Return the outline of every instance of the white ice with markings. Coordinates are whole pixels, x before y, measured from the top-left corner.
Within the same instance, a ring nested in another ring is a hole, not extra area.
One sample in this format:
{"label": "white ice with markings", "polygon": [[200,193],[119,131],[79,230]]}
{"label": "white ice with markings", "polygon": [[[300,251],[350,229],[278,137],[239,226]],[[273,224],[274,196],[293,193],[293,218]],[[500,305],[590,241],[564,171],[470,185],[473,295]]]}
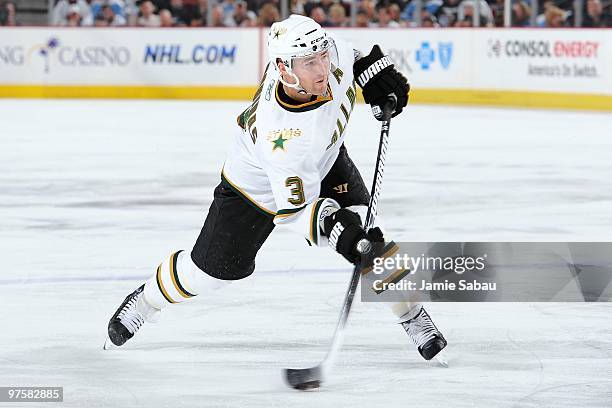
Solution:
{"label": "white ice with markings", "polygon": [[[309,248],[303,240],[277,228],[259,253],[255,275],[204,298],[166,309],[158,325],[147,325],[123,349],[102,351],[108,319],[126,295],[138,286],[172,250],[191,248],[206,215],[238,114],[247,104],[235,102],[0,100],[0,307],[0,386],[64,386],[64,403],[52,406],[81,407],[456,407],[612,407],[612,305],[604,303],[471,304],[435,303],[426,307],[448,340],[449,369],[423,361],[384,305],[357,302],[350,319],[344,347],[330,381],[318,391],[303,393],[286,388],[281,379],[281,368],[311,366],[324,357],[352,269],[328,249]],[[389,235],[396,241],[612,241],[612,118],[609,114],[413,106],[392,122],[390,147],[380,208]],[[380,127],[363,104],[357,106],[352,116],[347,146],[367,181],[371,179]]]}

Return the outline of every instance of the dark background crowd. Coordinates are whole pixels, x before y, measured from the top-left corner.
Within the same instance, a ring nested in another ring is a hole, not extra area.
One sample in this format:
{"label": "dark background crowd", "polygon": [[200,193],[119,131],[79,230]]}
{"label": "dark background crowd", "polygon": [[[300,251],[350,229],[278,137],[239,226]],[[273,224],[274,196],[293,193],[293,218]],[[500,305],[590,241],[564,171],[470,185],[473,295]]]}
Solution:
{"label": "dark background crowd", "polygon": [[[211,26],[218,27],[247,27],[268,26],[281,19],[279,0],[84,0],[56,0],[53,10],[48,10],[50,24],[57,26],[90,26],[193,27]],[[478,25],[486,27],[504,27],[504,0],[420,0],[420,4],[415,0],[355,0],[356,10],[355,24],[351,25],[352,4],[341,0],[289,0],[288,10],[292,13],[307,15],[326,27],[385,27],[394,28],[422,26],[427,27],[472,27],[474,20],[475,1],[479,1],[479,14]],[[557,0],[537,1],[537,7],[532,7],[533,2],[524,0],[511,0],[511,25],[515,27],[572,27],[577,25],[575,20],[577,12],[581,13],[580,19],[582,27],[612,27],[612,0],[584,0],[582,10],[576,8],[573,0]],[[20,2],[27,5],[26,0],[0,0],[0,25],[9,26],[33,24],[20,16]],[[214,2],[209,9],[208,1]]]}

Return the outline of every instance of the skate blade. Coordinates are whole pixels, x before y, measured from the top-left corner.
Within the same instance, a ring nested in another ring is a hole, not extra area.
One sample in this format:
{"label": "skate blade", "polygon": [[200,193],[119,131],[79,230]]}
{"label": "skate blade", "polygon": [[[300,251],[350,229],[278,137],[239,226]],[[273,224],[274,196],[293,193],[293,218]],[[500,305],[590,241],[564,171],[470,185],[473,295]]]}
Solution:
{"label": "skate blade", "polygon": [[108,350],[117,349],[118,347],[112,343],[112,342],[108,336],[103,346],[104,351],[105,350]]}
{"label": "skate blade", "polygon": [[441,367],[448,368],[449,366],[448,358],[447,357],[446,352],[445,350],[441,350],[434,358],[435,360]]}

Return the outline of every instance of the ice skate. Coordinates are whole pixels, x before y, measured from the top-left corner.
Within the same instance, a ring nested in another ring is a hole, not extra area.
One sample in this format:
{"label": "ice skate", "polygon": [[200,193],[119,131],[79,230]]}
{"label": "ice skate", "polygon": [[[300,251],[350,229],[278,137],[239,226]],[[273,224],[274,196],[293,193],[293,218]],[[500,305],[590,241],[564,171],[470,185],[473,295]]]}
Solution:
{"label": "ice skate", "polygon": [[406,332],[417,347],[419,352],[424,359],[428,361],[435,357],[438,362],[445,367],[449,365],[444,355],[440,353],[446,346],[447,342],[442,334],[437,328],[424,308],[422,306],[419,313],[411,319],[401,323]]}
{"label": "ice skate", "polygon": [[111,318],[108,325],[108,335],[103,348],[106,350],[121,346],[128,340],[132,338],[137,331],[141,328],[145,321],[150,322],[156,322],[159,318],[160,310],[154,308],[147,303],[142,296],[144,288],[144,284],[126,297],[115,313]]}

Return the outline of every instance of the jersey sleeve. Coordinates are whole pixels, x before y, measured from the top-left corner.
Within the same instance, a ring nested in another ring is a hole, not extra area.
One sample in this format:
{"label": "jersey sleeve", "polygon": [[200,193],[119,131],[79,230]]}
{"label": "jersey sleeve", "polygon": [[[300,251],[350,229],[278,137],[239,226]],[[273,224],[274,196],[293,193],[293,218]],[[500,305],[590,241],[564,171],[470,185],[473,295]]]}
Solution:
{"label": "jersey sleeve", "polygon": [[267,135],[260,135],[257,141],[256,153],[262,166],[268,177],[277,208],[277,212],[273,222],[278,225],[282,225],[303,236],[314,245],[324,245],[326,241],[321,235],[319,220],[324,209],[331,206],[339,208],[338,204],[332,199],[319,199],[321,179],[317,164],[312,153],[313,137],[308,137],[308,133],[313,127],[304,121],[303,126],[275,131],[269,131]]}

